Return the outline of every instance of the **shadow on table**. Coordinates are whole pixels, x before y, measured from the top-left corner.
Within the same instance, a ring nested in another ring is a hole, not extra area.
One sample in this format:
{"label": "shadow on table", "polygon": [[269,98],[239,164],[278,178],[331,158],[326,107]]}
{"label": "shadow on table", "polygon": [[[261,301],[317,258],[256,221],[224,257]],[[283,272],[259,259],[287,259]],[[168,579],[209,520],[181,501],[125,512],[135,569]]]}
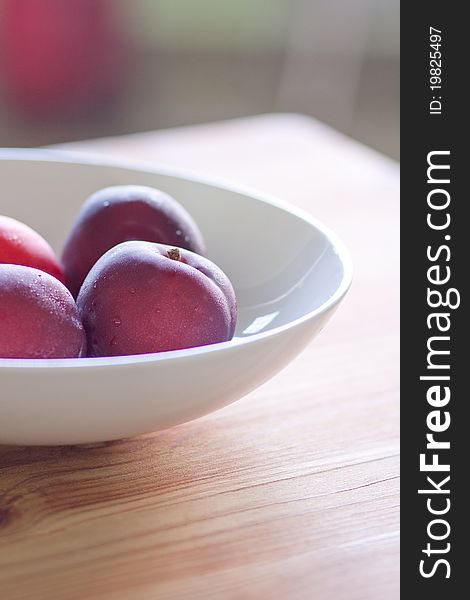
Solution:
{"label": "shadow on table", "polygon": [[0,446],[0,588],[20,594],[35,589],[42,599],[51,590],[67,588],[72,599],[87,597],[93,592],[93,579],[106,580],[106,592],[123,590],[146,583],[180,586],[194,572],[200,574],[236,568],[250,561],[250,553],[255,551],[257,532],[278,538],[281,531],[286,540],[290,537],[290,527],[265,516],[260,522],[259,509],[281,500],[263,486],[268,483],[265,464],[264,482],[259,443],[267,444],[263,434],[253,435],[251,428],[227,427],[207,418],[154,434],[99,445],[48,447]]}

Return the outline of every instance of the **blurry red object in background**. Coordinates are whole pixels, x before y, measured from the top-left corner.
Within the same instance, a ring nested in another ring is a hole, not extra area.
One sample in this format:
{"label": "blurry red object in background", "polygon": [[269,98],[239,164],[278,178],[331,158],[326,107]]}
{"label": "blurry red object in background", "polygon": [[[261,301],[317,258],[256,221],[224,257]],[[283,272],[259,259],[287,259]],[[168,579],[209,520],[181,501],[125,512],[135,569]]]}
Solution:
{"label": "blurry red object in background", "polygon": [[52,117],[66,119],[98,113],[108,108],[113,102],[122,85],[126,68],[128,47],[116,22],[115,5],[108,0],[3,0],[0,42],[0,59],[6,95],[15,108],[34,118]]}

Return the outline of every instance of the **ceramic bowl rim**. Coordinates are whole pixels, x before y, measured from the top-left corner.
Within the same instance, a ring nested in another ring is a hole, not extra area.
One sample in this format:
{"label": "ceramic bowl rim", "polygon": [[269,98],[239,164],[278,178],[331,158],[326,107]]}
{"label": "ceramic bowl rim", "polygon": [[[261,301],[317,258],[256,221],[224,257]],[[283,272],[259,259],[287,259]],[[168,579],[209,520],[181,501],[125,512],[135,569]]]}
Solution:
{"label": "ceramic bowl rim", "polygon": [[124,159],[104,156],[98,153],[59,149],[42,149],[0,148],[0,160],[22,160],[43,162],[66,163],[110,167],[133,170],[181,179],[246,196],[284,211],[302,220],[325,236],[343,266],[343,276],[334,293],[320,306],[304,315],[285,324],[267,331],[254,334],[248,337],[221,343],[174,351],[114,357],[63,358],[45,359],[18,359],[0,358],[0,368],[20,369],[81,368],[96,368],[152,362],[157,363],[170,360],[177,360],[211,353],[228,351],[232,348],[255,343],[263,339],[276,337],[288,330],[298,327],[330,310],[340,302],[351,285],[353,273],[351,257],[348,249],[334,232],[307,212],[271,195],[243,185],[239,185],[221,178],[204,175],[185,169],[179,169],[160,163]]}

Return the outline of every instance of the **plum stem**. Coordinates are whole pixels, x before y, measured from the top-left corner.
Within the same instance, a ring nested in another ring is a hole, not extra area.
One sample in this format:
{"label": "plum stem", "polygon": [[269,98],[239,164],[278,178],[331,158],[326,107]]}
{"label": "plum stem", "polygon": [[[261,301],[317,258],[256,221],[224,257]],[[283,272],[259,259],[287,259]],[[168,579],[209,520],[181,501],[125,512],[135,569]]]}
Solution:
{"label": "plum stem", "polygon": [[178,261],[181,259],[181,254],[179,249],[177,248],[173,248],[167,251],[167,255],[170,259]]}

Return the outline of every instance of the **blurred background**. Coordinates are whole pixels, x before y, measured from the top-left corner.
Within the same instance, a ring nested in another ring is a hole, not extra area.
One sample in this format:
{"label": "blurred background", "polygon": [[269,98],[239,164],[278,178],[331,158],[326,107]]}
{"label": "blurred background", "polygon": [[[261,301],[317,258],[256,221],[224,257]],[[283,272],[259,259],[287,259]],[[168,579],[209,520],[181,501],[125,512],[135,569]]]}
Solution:
{"label": "blurred background", "polygon": [[399,157],[399,1],[393,0],[0,0],[0,146],[24,147],[151,130],[271,112],[298,112],[311,115],[391,156]]}

